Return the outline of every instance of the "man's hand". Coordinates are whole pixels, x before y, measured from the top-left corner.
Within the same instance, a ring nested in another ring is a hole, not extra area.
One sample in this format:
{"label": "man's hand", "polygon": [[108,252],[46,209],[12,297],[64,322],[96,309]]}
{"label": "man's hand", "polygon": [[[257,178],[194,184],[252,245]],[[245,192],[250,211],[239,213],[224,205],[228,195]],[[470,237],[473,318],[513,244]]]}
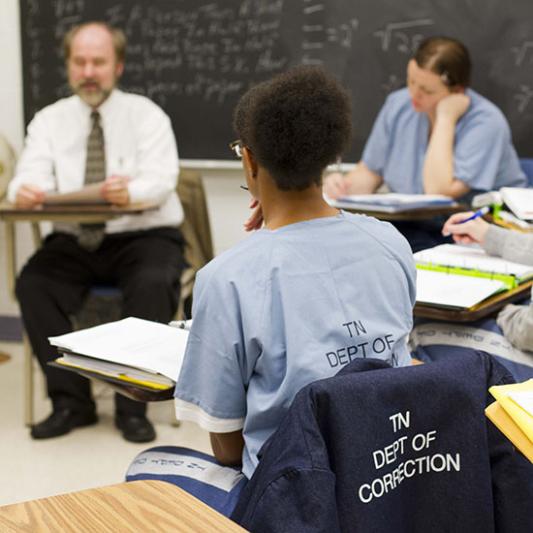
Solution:
{"label": "man's hand", "polygon": [[108,202],[115,205],[122,206],[128,204],[130,200],[128,187],[129,177],[125,176],[113,175],[107,178],[102,186],[101,191],[102,197]]}
{"label": "man's hand", "polygon": [[458,121],[461,116],[466,112],[470,104],[470,97],[463,93],[452,93],[441,100],[437,105],[436,112],[438,117],[446,117],[453,121],[454,123]]}
{"label": "man's hand", "polygon": [[323,189],[325,193],[329,198],[336,199],[345,195],[349,194],[351,182],[351,180],[348,176],[338,172],[336,172],[328,175],[324,178]]}
{"label": "man's hand", "polygon": [[262,228],[263,222],[263,217],[262,208],[257,199],[252,199],[250,203],[250,208],[253,209],[252,213],[249,218],[245,221],[244,226],[245,231],[252,231],[257,230]]}
{"label": "man's hand", "polygon": [[32,208],[36,207],[40,205],[44,202],[45,197],[45,193],[39,186],[33,185],[25,184],[27,185],[21,185],[16,195],[15,202],[16,207],[25,208]]}
{"label": "man's hand", "polygon": [[473,211],[453,214],[445,223],[442,229],[442,235],[447,236],[452,235],[454,241],[463,244],[469,244],[476,243],[483,244],[487,232],[489,228],[489,224],[480,217],[474,219],[467,222],[461,223],[464,220],[473,215]]}

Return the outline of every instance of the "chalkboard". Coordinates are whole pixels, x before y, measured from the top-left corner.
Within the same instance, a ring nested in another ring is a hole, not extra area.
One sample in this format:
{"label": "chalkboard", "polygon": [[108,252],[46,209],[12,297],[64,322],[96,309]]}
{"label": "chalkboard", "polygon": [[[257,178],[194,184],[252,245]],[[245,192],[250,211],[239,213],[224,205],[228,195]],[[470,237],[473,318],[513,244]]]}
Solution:
{"label": "chalkboard", "polygon": [[227,147],[234,137],[231,125],[233,108],[240,95],[250,86],[290,66],[302,63],[324,65],[348,87],[353,97],[354,141],[345,161],[358,160],[377,113],[389,92],[403,86],[408,58],[424,36],[445,34],[461,39],[471,51],[474,67],[472,87],[500,106],[511,124],[515,145],[521,157],[533,157],[533,0],[521,0],[327,0],[21,0],[21,28],[23,57],[24,107],[26,123],[42,107],[69,93],[61,51],[61,37],[72,24],[99,18],[122,28],[129,39],[125,72],[120,84],[123,89],[143,94],[157,102],[171,117],[182,159],[232,159]]}

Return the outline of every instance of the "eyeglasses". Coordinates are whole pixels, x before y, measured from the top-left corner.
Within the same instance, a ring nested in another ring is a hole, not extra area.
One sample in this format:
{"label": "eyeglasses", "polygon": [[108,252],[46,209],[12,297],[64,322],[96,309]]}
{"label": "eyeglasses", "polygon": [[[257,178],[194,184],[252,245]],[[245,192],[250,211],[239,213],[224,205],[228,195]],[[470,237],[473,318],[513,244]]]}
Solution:
{"label": "eyeglasses", "polygon": [[241,159],[243,155],[243,147],[244,147],[241,140],[239,139],[229,144],[230,149],[233,151],[237,158]]}

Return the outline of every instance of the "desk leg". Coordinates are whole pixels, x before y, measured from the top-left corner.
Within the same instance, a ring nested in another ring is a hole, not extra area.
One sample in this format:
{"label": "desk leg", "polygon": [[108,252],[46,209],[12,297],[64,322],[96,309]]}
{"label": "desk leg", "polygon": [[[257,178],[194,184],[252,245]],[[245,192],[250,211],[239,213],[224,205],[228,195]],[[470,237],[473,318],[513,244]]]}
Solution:
{"label": "desk leg", "polygon": [[31,225],[34,243],[36,249],[40,248],[42,244],[42,239],[39,222],[32,222]]}
{"label": "desk leg", "polygon": [[31,426],[34,421],[34,379],[33,356],[32,348],[26,333],[23,333],[24,365],[24,380],[25,410],[24,419],[26,426]]}

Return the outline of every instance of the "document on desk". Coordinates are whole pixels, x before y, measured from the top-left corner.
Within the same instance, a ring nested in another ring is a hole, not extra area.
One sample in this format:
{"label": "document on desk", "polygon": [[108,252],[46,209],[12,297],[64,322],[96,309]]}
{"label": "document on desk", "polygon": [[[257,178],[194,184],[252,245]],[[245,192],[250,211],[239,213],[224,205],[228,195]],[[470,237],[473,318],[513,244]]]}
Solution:
{"label": "document on desk", "polygon": [[81,189],[74,191],[62,193],[54,192],[56,193],[47,193],[44,202],[45,205],[83,204],[108,204],[108,202],[101,196],[100,191],[103,181],[97,183],[93,183],[84,187]]}
{"label": "document on desk", "polygon": [[484,278],[456,275],[427,270],[417,270],[417,284],[416,303],[446,308],[469,309],[480,303],[491,296],[507,288],[503,281]]}
{"label": "document on desk", "polygon": [[533,189],[529,188],[523,188],[505,187],[500,189],[501,198],[507,206],[519,219],[531,221],[533,220]]}
{"label": "document on desk", "polygon": [[188,337],[188,330],[137,318],[130,317],[125,319],[54,337],[49,337],[49,342],[61,352],[66,363],[90,370],[121,374],[137,380],[165,384],[174,384],[179,374]]}
{"label": "document on desk", "polygon": [[349,195],[334,200],[326,197],[326,201],[335,207],[351,209],[356,209],[388,213],[399,213],[403,211],[435,207],[452,206],[456,204],[451,197],[440,195],[412,194],[389,193]]}

